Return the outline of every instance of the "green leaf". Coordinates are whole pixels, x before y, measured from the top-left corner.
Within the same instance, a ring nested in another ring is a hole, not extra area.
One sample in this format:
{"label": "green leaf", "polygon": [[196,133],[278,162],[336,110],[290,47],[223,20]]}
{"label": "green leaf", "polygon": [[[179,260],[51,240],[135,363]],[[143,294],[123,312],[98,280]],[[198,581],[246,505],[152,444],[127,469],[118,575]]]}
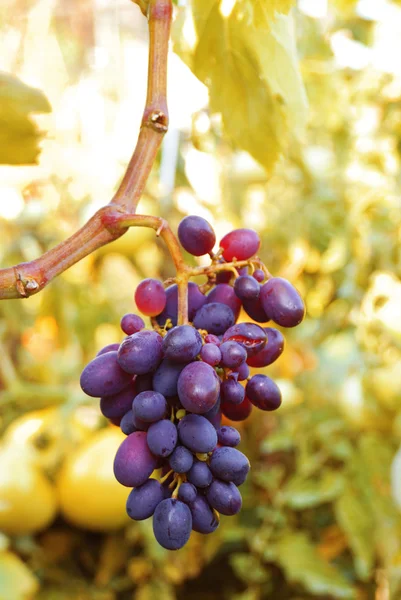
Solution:
{"label": "green leaf", "polygon": [[269,578],[269,573],[267,569],[265,569],[258,559],[251,554],[239,553],[231,556],[230,561],[232,567],[238,577],[248,584],[252,583],[257,584],[265,583]]}
{"label": "green leaf", "polygon": [[353,588],[342,574],[320,556],[315,547],[305,533],[288,533],[279,539],[276,547],[277,553],[277,560],[285,572],[287,578],[292,582],[300,584],[311,593],[317,595],[328,595],[333,597],[347,600],[355,598],[355,592]]}
{"label": "green leaf", "polygon": [[320,474],[319,479],[304,479],[301,475],[296,475],[290,479],[283,490],[283,501],[290,507],[296,510],[301,510],[334,500],[341,494],[344,488],[344,476],[339,473],[331,471],[325,471]]}
{"label": "green leaf", "polygon": [[0,600],[8,600],[12,598],[14,600],[29,600],[34,597],[38,589],[38,582],[26,565],[15,555],[9,551],[0,552]]}

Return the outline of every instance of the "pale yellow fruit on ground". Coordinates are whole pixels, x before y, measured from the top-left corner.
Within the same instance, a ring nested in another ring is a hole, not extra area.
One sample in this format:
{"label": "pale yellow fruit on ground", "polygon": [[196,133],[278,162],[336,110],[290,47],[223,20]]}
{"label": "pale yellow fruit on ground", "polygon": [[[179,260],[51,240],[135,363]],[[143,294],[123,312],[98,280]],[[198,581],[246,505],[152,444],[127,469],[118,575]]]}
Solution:
{"label": "pale yellow fruit on ground", "polygon": [[0,448],[0,530],[8,534],[29,534],[45,529],[54,519],[57,509],[57,502],[55,489],[48,479],[32,461],[29,454],[19,447],[7,445]]}
{"label": "pale yellow fruit on ground", "polygon": [[116,529],[123,526],[129,521],[125,507],[129,490],[116,481],[113,471],[113,461],[118,448],[125,436],[118,428],[110,427],[96,433],[65,461],[62,467],[57,480],[57,486],[61,510],[65,518],[75,525],[86,529],[98,531]]}

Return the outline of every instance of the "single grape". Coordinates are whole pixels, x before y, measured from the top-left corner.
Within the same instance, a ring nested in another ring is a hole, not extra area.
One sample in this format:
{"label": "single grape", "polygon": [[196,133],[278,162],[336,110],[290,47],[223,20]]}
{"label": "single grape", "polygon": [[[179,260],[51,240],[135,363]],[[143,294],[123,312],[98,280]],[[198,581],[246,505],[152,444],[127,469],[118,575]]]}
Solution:
{"label": "single grape", "polygon": [[248,274],[248,268],[249,267],[245,266],[238,269],[237,269],[239,276],[247,276]]}
{"label": "single grape", "polygon": [[218,336],[217,336],[213,334],[207,334],[204,339],[206,344],[211,343],[209,344],[213,344],[219,347],[221,345],[221,341]]}
{"label": "single grape", "polygon": [[250,468],[250,463],[246,456],[241,452],[235,448],[224,446],[216,449],[213,453],[210,460],[210,468],[214,476],[224,481],[233,483],[238,486],[242,484],[245,480]]}
{"label": "single grape", "polygon": [[267,366],[273,363],[283,352],[285,343],[284,337],[279,330],[272,328],[264,328],[267,335],[267,342],[264,348],[259,352],[253,356],[248,358],[247,361],[248,365],[255,368],[259,368]]}
{"label": "single grape", "polygon": [[243,307],[247,315],[255,321],[259,323],[267,323],[271,318],[265,311],[262,304],[260,296],[256,298],[251,300],[243,300]]}
{"label": "single grape", "polygon": [[237,487],[234,483],[221,481],[217,479],[212,482],[212,483],[207,491],[206,496],[210,505],[223,515],[231,516],[236,514],[241,510],[242,504],[242,497]]}
{"label": "single grape", "polygon": [[187,482],[183,482],[179,488],[178,493],[178,499],[187,504],[195,501],[197,495],[197,491],[195,486],[192,484]]}
{"label": "single grape", "polygon": [[272,379],[265,375],[261,374],[256,374],[248,382],[246,386],[246,395],[253,404],[262,410],[269,411],[277,410],[281,404],[281,392],[277,385]]}
{"label": "single grape", "polygon": [[132,409],[131,409],[121,418],[120,425],[121,431],[127,436],[136,431],[137,431],[137,428],[134,421],[134,415]]}
{"label": "single grape", "polygon": [[253,300],[259,296],[260,288],[259,284],[254,277],[246,275],[247,276],[241,276],[236,279],[234,285],[234,289],[235,293],[240,300],[244,301],[249,300]]}
{"label": "single grape", "polygon": [[116,419],[121,418],[131,409],[133,401],[136,395],[136,387],[135,382],[132,382],[121,391],[116,394],[109,396],[103,396],[100,400],[100,410],[105,417],[109,419]]}
{"label": "single grape", "polygon": [[169,463],[171,468],[177,473],[186,473],[192,467],[194,459],[192,452],[183,446],[176,446],[169,458]]}
{"label": "single grape", "polygon": [[[221,270],[223,271],[218,271],[216,275],[216,284],[226,283],[227,284],[229,283],[233,276],[233,271],[229,270]],[[224,264],[226,261],[222,258],[218,259],[218,264]]]}
{"label": "single grape", "polygon": [[241,364],[245,362],[247,358],[247,352],[245,348],[239,343],[233,340],[229,340],[222,343],[220,347],[221,356],[222,356],[221,362],[222,366],[232,369],[238,368]]}
{"label": "single grape", "polygon": [[248,418],[252,411],[253,405],[246,396],[245,397],[242,403],[238,405],[226,402],[221,402],[221,410],[224,416],[233,421],[237,422],[242,421]]}
{"label": "single grape", "polygon": [[187,474],[187,478],[190,483],[199,488],[204,488],[208,487],[211,483],[213,479],[212,474],[206,462],[195,460],[193,465]]}
{"label": "single grape", "polygon": [[194,318],[193,325],[198,329],[203,329],[213,334],[218,335],[222,334],[234,324],[235,320],[233,312],[226,304],[219,303],[210,303],[206,304],[199,309]]}
{"label": "single grape", "polygon": [[[176,283],[175,285],[170,286],[165,290],[167,298],[166,306],[162,313],[156,317],[156,319],[159,325],[164,326],[167,319],[171,320],[173,326],[177,325],[178,301],[178,289]],[[192,322],[196,313],[206,301],[206,296],[202,294],[197,285],[193,282],[188,282],[188,319]]]}
{"label": "single grape", "polygon": [[246,323],[242,322],[235,325],[226,330],[223,336],[223,342],[234,341],[243,346],[246,350],[248,356],[252,356],[261,350],[265,345],[267,341],[267,336],[264,329],[254,323]]}
{"label": "single grape", "polygon": [[118,482],[127,487],[136,487],[143,484],[149,477],[157,465],[159,459],[150,452],[146,439],[147,433],[140,431],[136,431],[128,436],[121,444],[117,451],[114,461],[114,474]]}
{"label": "single grape", "polygon": [[305,315],[305,307],[302,299],[299,293],[291,283],[283,278],[276,277],[268,280],[261,288],[260,296],[263,307],[266,313],[269,314],[272,320],[279,325],[285,327],[293,327],[299,324],[303,319]]}
{"label": "single grape", "polygon": [[238,405],[242,403],[244,399],[245,395],[245,391],[241,384],[236,381],[232,378],[229,378],[222,382],[221,387],[221,399],[224,404],[229,403]]}
{"label": "single grape", "polygon": [[260,246],[260,239],[256,231],[249,229],[238,229],[230,232],[223,237],[220,242],[220,246],[223,250],[222,257],[229,262],[235,258],[238,260],[247,260],[256,254]]}
{"label": "single grape", "polygon": [[140,486],[133,489],[129,494],[126,505],[126,510],[129,517],[137,521],[146,519],[153,515],[155,510],[158,505],[164,498],[164,492],[161,484],[156,479],[149,479]]}
{"label": "single grape", "polygon": [[131,335],[138,332],[145,328],[145,324],[143,320],[140,316],[131,313],[127,313],[121,318],[120,326],[123,332],[127,335]]}
{"label": "single grape", "polygon": [[241,439],[240,432],[239,434],[238,430],[231,426],[222,426],[217,431],[218,441],[221,445],[226,446],[235,447],[240,443]]}
{"label": "single grape", "polygon": [[237,296],[233,288],[229,285],[223,283],[217,285],[211,290],[207,296],[206,304],[215,303],[219,303],[227,305],[232,311],[234,315],[234,322],[238,319],[240,313],[241,307],[241,300]]}
{"label": "single grape", "polygon": [[195,453],[204,453],[211,452],[215,447],[217,443],[217,436],[216,431],[212,424],[204,417],[196,414],[188,414],[178,422],[178,432],[181,443]]}
{"label": "single grape", "polygon": [[128,373],[137,374],[145,374],[156,370],[162,359],[162,343],[163,339],[156,331],[150,330],[143,330],[126,338],[122,343],[118,352],[118,362],[121,368]]}
{"label": "single grape", "polygon": [[171,454],[176,446],[178,437],[177,428],[171,421],[167,419],[162,420],[151,424],[148,430],[147,437],[147,442],[150,450],[155,456],[166,457]]}
{"label": "single grape", "polygon": [[247,379],[250,373],[250,371],[249,367],[247,363],[242,363],[239,367],[235,369],[235,371],[238,375],[238,381],[243,381]]}
{"label": "single grape", "polygon": [[144,391],[136,396],[133,402],[132,407],[136,416],[143,421],[148,422],[155,422],[163,419],[166,415],[168,409],[165,397],[159,393],[154,391]]}
{"label": "single grape", "polygon": [[118,351],[120,344],[118,343],[111,343],[113,344],[109,344],[100,350],[96,355],[96,357],[97,357],[112,351]]}
{"label": "single grape", "polygon": [[264,281],[265,277],[265,275],[264,271],[260,269],[256,269],[253,274],[252,276],[260,283]]}
{"label": "single grape", "polygon": [[203,362],[197,361],[185,366],[178,379],[177,390],[181,403],[185,409],[193,413],[200,414],[207,412],[214,406],[218,399],[220,387],[220,381],[214,369],[209,365]]}
{"label": "single grape", "polygon": [[163,350],[165,358],[166,358],[174,362],[187,363],[195,359],[202,347],[202,338],[197,329],[189,325],[180,325],[169,330],[163,339]]}
{"label": "single grape", "polygon": [[163,311],[166,305],[167,299],[166,293],[161,282],[155,279],[149,278],[141,282],[136,289],[135,294],[135,302],[138,308],[144,315],[151,316],[157,316]]}
{"label": "single grape", "polygon": [[169,550],[177,550],[183,547],[189,539],[192,527],[192,518],[190,509],[186,504],[178,500],[172,498],[168,498],[161,501],[156,508],[153,517],[153,530],[155,538],[161,546]]}
{"label": "single grape", "polygon": [[153,389],[167,398],[172,397],[177,395],[177,387],[179,376],[186,365],[181,363],[175,363],[168,360],[164,359],[156,371],[153,377]]}
{"label": "single grape", "polygon": [[133,423],[136,429],[136,430],[143,431],[147,431],[149,428],[151,423],[141,420],[143,419],[138,418],[134,411],[132,411],[133,415]]}
{"label": "single grape", "polygon": [[84,369],[80,378],[80,384],[83,391],[88,395],[94,397],[110,396],[118,393],[128,386],[132,378],[129,374],[125,372],[117,362],[117,351],[111,351],[96,357]]}
{"label": "single grape", "polygon": [[178,227],[178,237],[181,244],[187,252],[195,256],[201,256],[210,253],[214,246],[216,239],[212,226],[203,218],[198,216],[186,216],[180,223]]}
{"label": "single grape", "polygon": [[212,366],[216,366],[220,363],[222,355],[218,346],[212,343],[207,343],[202,346],[200,353],[200,357],[202,361]]}
{"label": "single grape", "polygon": [[192,516],[192,528],[193,530],[203,534],[208,534],[214,532],[219,525],[219,521],[213,511],[206,499],[202,494],[198,494],[195,500],[189,504]]}

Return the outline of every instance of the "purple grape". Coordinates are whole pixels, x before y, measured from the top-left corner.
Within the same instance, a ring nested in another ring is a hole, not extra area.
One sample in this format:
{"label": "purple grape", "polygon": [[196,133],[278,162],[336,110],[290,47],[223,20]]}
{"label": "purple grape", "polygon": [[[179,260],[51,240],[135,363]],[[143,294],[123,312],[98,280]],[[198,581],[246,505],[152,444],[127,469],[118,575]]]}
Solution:
{"label": "purple grape", "polygon": [[135,381],[136,389],[138,394],[144,391],[149,391],[153,389],[153,376],[151,373],[147,373],[149,374],[138,375],[135,377]]}
{"label": "purple grape", "polygon": [[[222,271],[218,271],[216,275],[216,284],[226,283],[227,284],[229,283],[233,276],[233,271],[229,270],[226,270]],[[218,264],[224,264],[225,262],[223,258],[219,259]]]}
{"label": "purple grape", "polygon": [[229,419],[236,422],[242,421],[248,418],[252,411],[253,405],[246,396],[245,397],[242,403],[238,405],[226,402],[221,402],[221,410],[224,415]]}
{"label": "purple grape", "polygon": [[235,447],[240,443],[241,439],[240,433],[234,427],[228,426],[223,426],[217,430],[218,441],[221,445],[226,446]]}
{"label": "purple grape", "polygon": [[220,410],[220,396],[217,401],[213,407],[208,411],[201,416],[203,416],[209,420],[213,419],[219,412]]}
{"label": "purple grape", "polygon": [[276,277],[268,280],[261,288],[260,296],[263,307],[266,313],[269,314],[272,320],[279,325],[285,327],[293,327],[299,324],[303,319],[305,315],[305,307],[302,299],[299,293],[291,283],[283,278]]}
{"label": "purple grape", "polygon": [[222,343],[220,347],[221,356],[222,356],[221,362],[222,366],[232,369],[238,368],[241,364],[245,362],[247,358],[247,352],[245,348],[239,343],[236,342],[236,341],[230,340]]}
{"label": "purple grape", "polygon": [[143,419],[138,418],[134,411],[135,410],[132,411],[133,415],[133,423],[136,429],[137,430],[142,431],[146,431],[150,428],[151,423],[141,420]]}
{"label": "purple grape", "polygon": [[190,483],[186,482],[183,482],[179,488],[178,493],[178,499],[187,504],[191,503],[195,501],[197,495],[197,491],[195,487],[195,486]]}
{"label": "purple grape", "polygon": [[283,352],[285,343],[284,337],[279,330],[272,328],[264,328],[267,335],[267,342],[264,348],[259,352],[253,356],[248,358],[247,361],[248,365],[255,368],[259,368],[267,366],[273,363]]}
{"label": "purple grape", "polygon": [[166,358],[174,362],[187,363],[195,359],[202,347],[202,338],[197,329],[189,325],[184,325],[180,326],[176,326],[168,331],[163,340],[163,350],[165,358]]}
{"label": "purple grape", "polygon": [[182,446],[176,446],[169,458],[169,463],[171,468],[177,473],[186,473],[192,467],[193,463],[193,455],[186,447]]}
{"label": "purple grape", "polygon": [[168,360],[164,359],[156,371],[153,377],[153,389],[166,397],[172,397],[177,395],[177,385],[180,374],[186,365],[179,363],[175,363]]}
{"label": "purple grape", "polygon": [[187,474],[187,478],[190,483],[199,488],[204,488],[208,487],[211,483],[213,479],[212,474],[206,462],[196,460],[191,468]]}
{"label": "purple grape", "polygon": [[252,318],[255,321],[259,323],[267,323],[271,318],[265,311],[262,305],[261,299],[259,294],[259,297],[255,299],[251,300],[247,300],[243,301],[243,307],[248,316]]}
{"label": "purple grape", "polygon": [[121,368],[128,373],[141,375],[156,370],[162,359],[162,342],[163,338],[155,331],[151,330],[143,330],[126,338],[122,343],[118,352],[118,362]]}
{"label": "purple grape", "polygon": [[214,344],[219,347],[221,345],[221,341],[218,336],[217,336],[213,334],[207,334],[204,339],[207,344],[209,343]]}
{"label": "purple grape", "polygon": [[134,400],[132,406],[136,417],[146,422],[155,422],[163,419],[166,415],[168,407],[165,397],[159,393],[154,391],[144,391],[137,395]]}
{"label": "purple grape", "polygon": [[211,452],[215,447],[217,443],[217,436],[216,431],[212,424],[204,417],[196,414],[188,414],[179,421],[178,426],[178,430],[179,438],[182,444],[195,453],[204,453]]}
{"label": "purple grape", "polygon": [[[165,322],[170,319],[174,327],[177,323],[178,303],[178,289],[176,283],[165,290],[167,298],[166,306],[162,313],[156,317],[158,324],[164,326]],[[206,302],[206,296],[202,294],[197,285],[193,282],[188,282],[188,319],[192,322],[196,313]]]}
{"label": "purple grape", "polygon": [[155,538],[161,546],[169,550],[177,550],[183,547],[189,539],[192,527],[192,518],[190,509],[186,504],[178,500],[172,498],[168,498],[161,501],[156,508],[153,517],[153,530]]}
{"label": "purple grape", "polygon": [[141,282],[136,289],[135,294],[135,302],[138,308],[144,315],[151,316],[157,316],[163,311],[166,305],[167,298],[166,293],[162,284],[158,279],[147,278]]}
{"label": "purple grape", "polygon": [[186,251],[195,256],[201,256],[210,253],[214,246],[216,239],[215,234],[211,226],[204,218],[197,216],[186,216],[180,223],[178,227],[178,237],[181,244]]}
{"label": "purple grape", "polygon": [[225,260],[229,262],[235,259],[240,260],[247,260],[256,254],[260,246],[260,239],[256,231],[249,229],[238,229],[230,232],[223,237],[220,242],[220,247],[224,249],[222,255]]}
{"label": "purple grape", "polygon": [[242,504],[242,497],[237,487],[234,483],[214,480],[207,491],[206,496],[210,505],[223,515],[231,516],[236,514],[241,510]]}
{"label": "purple grape", "polygon": [[237,270],[240,277],[243,276],[247,276],[248,274],[248,268],[249,267],[245,266],[238,269]]}
{"label": "purple grape", "polygon": [[280,390],[275,382],[267,376],[262,374],[256,374],[248,382],[246,386],[246,395],[253,404],[262,410],[267,411],[272,411],[277,409],[281,404],[281,394]]}
{"label": "purple grape", "polygon": [[235,320],[233,312],[226,304],[218,303],[208,303],[201,307],[196,314],[192,324],[198,329],[203,329],[213,334],[218,335],[222,334],[234,324]]}
{"label": "purple grape", "polygon": [[250,373],[250,371],[249,367],[247,363],[242,363],[235,371],[238,375],[238,381],[243,381],[247,379]]}
{"label": "purple grape", "polygon": [[126,505],[126,509],[128,516],[132,519],[137,521],[146,519],[153,515],[155,510],[158,505],[164,498],[164,492],[161,484],[156,479],[149,479],[140,486],[133,489],[129,494]]}
{"label": "purple grape", "polygon": [[244,482],[250,469],[250,463],[246,456],[241,452],[235,448],[226,446],[217,448],[213,453],[210,460],[210,468],[214,476],[224,481],[233,483],[238,486]]}
{"label": "purple grape", "polygon": [[265,275],[264,271],[260,269],[256,269],[253,274],[252,276],[260,283],[264,281],[265,277]]}
{"label": "purple grape", "polygon": [[185,366],[178,379],[177,390],[181,403],[185,409],[193,413],[200,414],[207,412],[216,404],[219,395],[220,385],[220,381],[214,369],[209,365],[200,361],[196,361]]}
{"label": "purple grape", "polygon": [[265,345],[267,341],[267,336],[264,329],[254,323],[239,323],[226,330],[223,336],[223,342],[230,341],[234,341],[243,346],[246,350],[248,356],[252,356],[261,350]]}
{"label": "purple grape", "polygon": [[145,328],[145,324],[143,320],[140,316],[131,313],[127,313],[121,318],[120,326],[123,332],[127,335],[131,335],[140,331]]}
{"label": "purple grape", "polygon": [[227,305],[232,311],[234,315],[234,321],[237,320],[240,313],[241,307],[241,300],[237,296],[234,290],[234,288],[227,284],[222,283],[217,285],[211,290],[207,296],[206,304],[215,303],[219,303]]}
{"label": "purple grape", "polygon": [[132,379],[131,375],[125,372],[117,362],[117,351],[111,351],[96,357],[84,369],[80,378],[80,384],[83,391],[88,395],[94,397],[110,396],[118,393],[128,386]]}
{"label": "purple grape", "polygon": [[134,415],[132,409],[131,409],[121,418],[120,425],[121,431],[127,436],[136,431],[137,431],[137,428],[134,421]]}
{"label": "purple grape", "polygon": [[100,350],[96,355],[96,357],[97,357],[112,351],[118,351],[120,344],[118,343],[111,343],[113,344],[109,344]]}
{"label": "purple grape", "polygon": [[119,393],[109,396],[103,396],[100,400],[100,410],[105,417],[109,419],[116,419],[121,418],[129,411],[132,406],[132,403],[136,395],[136,386],[134,382],[132,382]]}
{"label": "purple grape", "polygon": [[198,494],[195,500],[189,504],[192,516],[192,528],[193,530],[203,534],[208,534],[214,532],[219,525],[219,521],[217,519],[205,497],[202,495]]}
{"label": "purple grape", "polygon": [[209,418],[208,419],[213,426],[216,430],[221,426],[222,417],[222,413],[220,409],[216,414]]}
{"label": "purple grape", "polygon": [[222,356],[220,350],[218,346],[212,343],[207,343],[202,346],[200,353],[200,357],[202,361],[212,366],[217,366],[220,362]]}
{"label": "purple grape", "polygon": [[236,381],[232,378],[229,378],[221,383],[221,399],[224,404],[229,403],[238,405],[242,403],[245,397],[245,391],[241,384]]}
{"label": "purple grape", "polygon": [[247,276],[241,276],[236,279],[234,285],[234,289],[235,293],[239,299],[243,301],[252,300],[256,299],[259,296],[260,288],[259,284],[254,277],[246,275]]}
{"label": "purple grape", "polygon": [[157,465],[159,459],[150,452],[146,439],[147,433],[140,431],[136,431],[128,436],[121,444],[117,451],[114,461],[114,474],[118,482],[127,487],[136,487],[142,485],[149,477]]}
{"label": "purple grape", "polygon": [[176,446],[178,437],[177,428],[170,420],[165,419],[151,424],[147,433],[147,442],[150,450],[155,456],[166,457],[171,454]]}

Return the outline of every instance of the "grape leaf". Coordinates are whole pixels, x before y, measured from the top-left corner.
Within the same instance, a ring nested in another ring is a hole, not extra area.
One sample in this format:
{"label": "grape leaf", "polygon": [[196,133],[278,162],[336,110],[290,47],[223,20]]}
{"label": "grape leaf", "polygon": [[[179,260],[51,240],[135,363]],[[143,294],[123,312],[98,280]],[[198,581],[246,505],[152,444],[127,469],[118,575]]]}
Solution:
{"label": "grape leaf", "polygon": [[320,474],[318,479],[306,479],[299,475],[295,475],[288,481],[283,490],[283,499],[286,504],[295,510],[301,510],[315,506],[323,503],[332,501],[340,495],[344,487],[344,477],[341,473],[337,473],[332,471],[325,471]]}

